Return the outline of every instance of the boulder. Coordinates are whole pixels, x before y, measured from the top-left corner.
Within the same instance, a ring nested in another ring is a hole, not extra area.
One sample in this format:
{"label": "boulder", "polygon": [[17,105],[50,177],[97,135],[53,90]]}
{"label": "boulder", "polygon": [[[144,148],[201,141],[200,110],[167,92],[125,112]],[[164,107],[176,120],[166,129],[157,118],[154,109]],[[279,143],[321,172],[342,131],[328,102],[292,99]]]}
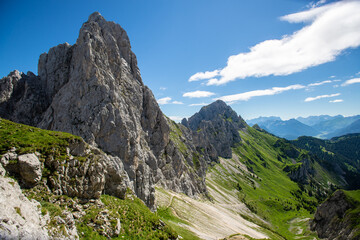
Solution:
{"label": "boulder", "polygon": [[39,182],[41,180],[42,174],[41,163],[37,156],[33,153],[28,154],[20,155],[18,157],[18,161],[20,173],[21,177],[25,184],[32,186]]}

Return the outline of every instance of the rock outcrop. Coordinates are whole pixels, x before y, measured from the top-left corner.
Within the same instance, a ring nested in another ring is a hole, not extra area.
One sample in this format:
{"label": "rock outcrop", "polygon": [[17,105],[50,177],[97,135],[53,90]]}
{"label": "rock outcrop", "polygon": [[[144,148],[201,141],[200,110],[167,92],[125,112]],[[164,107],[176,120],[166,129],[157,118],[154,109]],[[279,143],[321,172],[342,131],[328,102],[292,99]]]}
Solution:
{"label": "rock outcrop", "polygon": [[330,197],[323,203],[318,207],[313,220],[311,220],[310,225],[312,231],[316,231],[320,238],[325,238],[331,240],[335,239],[338,240],[359,239],[360,230],[356,225],[358,224],[358,220],[360,216],[358,211],[354,213],[348,212],[352,209],[356,208],[360,203],[351,201],[342,190],[338,190]]}
{"label": "rock outcrop", "polygon": [[46,230],[47,219],[41,215],[40,204],[35,201],[29,201],[23,194],[17,182],[12,179],[0,176],[0,210],[1,214],[0,223],[0,239],[24,239],[29,240],[34,239],[41,240],[45,240],[49,239],[47,228]]}
{"label": "rock outcrop", "polygon": [[303,184],[309,184],[310,180],[311,179],[312,179],[316,172],[311,161],[311,159],[305,158],[303,158],[300,163],[294,165],[290,165],[286,166],[283,170],[288,173],[288,177],[289,175],[290,179],[298,183]]}
{"label": "rock outcrop", "polygon": [[34,75],[31,71],[25,74],[16,70],[0,80],[0,116],[17,122],[35,126],[41,121],[43,112],[46,110],[49,105],[49,101],[43,88],[39,77]]}
{"label": "rock outcrop", "polygon": [[[204,158],[201,154],[195,158],[198,168],[194,167],[192,154],[180,150],[176,141],[172,139],[174,128],[169,127],[172,123],[162,113],[151,91],[143,84],[135,55],[132,51],[129,39],[125,31],[117,24],[105,20],[98,12],[90,15],[88,21],[83,24],[76,42],[73,46],[66,43],[52,48],[48,52],[41,55],[39,60],[38,71],[39,77],[29,72],[27,75],[14,71],[0,81],[0,113],[2,117],[18,122],[40,127],[44,129],[64,131],[83,137],[86,142],[101,149],[114,159],[110,164],[101,168],[107,169],[107,174],[112,176],[105,178],[106,193],[113,194],[117,187],[113,186],[112,179],[121,179],[116,174],[122,164],[130,181],[126,185],[134,191],[148,206],[152,207],[154,203],[154,184],[160,184],[166,188],[193,196],[206,192],[205,181],[205,172],[206,166]],[[195,149],[191,140],[182,136],[182,141],[188,149]]]}
{"label": "rock outcrop", "polygon": [[66,149],[66,152],[62,155],[60,150],[53,147],[53,152],[48,152],[47,154],[33,153],[18,155],[15,147],[2,155],[0,167],[3,167],[4,176],[6,172],[11,176],[17,179],[20,185],[24,188],[32,188],[41,181],[44,172],[43,180],[54,195],[65,195],[86,200],[93,199],[98,199],[102,193],[106,193],[121,197],[125,195],[127,188],[131,186],[127,175],[121,162],[118,157],[114,157],[106,154],[97,148],[87,144],[82,140],[73,140]]}
{"label": "rock outcrop", "polygon": [[233,147],[235,143],[239,143],[241,140],[239,133],[239,131],[244,129],[248,126],[245,121],[232,110],[230,106],[226,105],[226,103],[218,99],[216,102],[202,108],[199,112],[195,114],[187,120],[183,118],[182,124],[188,127],[192,130],[194,142],[201,153],[203,151],[210,161],[217,161],[218,157],[231,158],[232,156],[232,151],[231,147]]}
{"label": "rock outcrop", "polygon": [[36,184],[37,183],[41,180],[42,174],[41,163],[38,158],[34,153],[30,153],[32,154],[26,154],[18,156],[18,160],[19,170],[21,176],[23,180],[26,184],[31,186]]}

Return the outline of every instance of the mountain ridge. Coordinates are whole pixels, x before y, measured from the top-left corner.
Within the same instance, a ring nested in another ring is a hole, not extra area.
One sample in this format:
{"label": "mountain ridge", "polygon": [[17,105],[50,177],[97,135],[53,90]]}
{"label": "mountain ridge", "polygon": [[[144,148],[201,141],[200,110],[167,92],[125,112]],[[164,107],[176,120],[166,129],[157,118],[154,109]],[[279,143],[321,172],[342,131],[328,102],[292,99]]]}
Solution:
{"label": "mountain ridge", "polygon": [[246,121],[251,125],[258,124],[261,128],[271,133],[289,140],[293,140],[301,136],[309,136],[316,137],[324,139],[329,139],[333,137],[344,135],[350,133],[355,133],[360,132],[359,128],[355,123],[359,118],[360,120],[360,115],[356,115],[347,117],[340,115],[333,116],[325,115],[321,115],[317,116],[299,117],[294,119],[284,120],[278,117],[261,117],[253,119]]}
{"label": "mountain ridge", "polygon": [[[132,51],[129,39],[124,29],[116,23],[107,21],[96,11],[88,17],[88,21],[83,24],[80,30],[78,39],[74,45],[62,44],[52,48],[40,56],[38,67],[38,77],[32,73],[24,74],[14,71],[0,81],[1,91],[0,112],[2,117],[18,122],[42,128],[68,132],[83,137],[86,142],[100,148],[107,153],[119,158],[117,163],[123,166],[130,180],[127,184],[148,206],[154,208],[154,186],[157,182],[167,188],[193,196],[200,194],[206,194],[204,157],[199,155],[198,160],[200,168],[194,168],[191,150],[195,148],[191,140],[186,138],[162,113],[150,89],[143,84],[135,55]],[[124,196],[124,190],[113,188],[111,193],[117,196]],[[182,151],[179,150],[178,143],[183,145]]]}
{"label": "mountain ridge", "polygon": [[[267,133],[258,127],[251,127],[229,106],[220,100],[202,108],[198,112],[178,125],[163,114],[151,91],[142,81],[136,58],[125,30],[118,24],[107,21],[96,11],[84,22],[75,45],[61,44],[40,55],[38,76],[30,72],[26,74],[15,71],[0,80],[0,117],[42,128],[30,127],[0,119],[1,129],[5,141],[1,143],[0,180],[12,177],[19,183],[27,197],[41,203],[41,211],[49,215],[48,228],[54,230],[52,237],[89,238],[131,237],[142,238],[148,233],[159,239],[174,239],[178,237],[168,226],[184,229],[184,225],[191,232],[204,233],[194,227],[215,228],[206,223],[194,224],[199,220],[192,210],[192,203],[207,205],[207,209],[215,209],[211,222],[218,224],[216,212],[220,209],[224,210],[221,216],[231,221],[235,219],[257,229],[245,229],[240,225],[236,225],[236,231],[260,238],[268,236],[280,239],[300,236],[293,228],[300,228],[309,240],[315,235],[303,224],[295,221],[307,222],[318,203],[337,187],[346,185],[339,176],[323,166],[327,159],[320,159],[286,140]],[[222,238],[239,233],[223,229],[217,233]],[[164,205],[156,206],[156,195],[165,197]],[[22,215],[17,206],[11,211],[16,218]],[[190,212],[178,211],[177,206],[189,207]],[[156,214],[151,213],[142,202],[154,212],[158,206],[160,211]],[[10,189],[10,180],[6,180],[6,187]],[[166,220],[166,224],[160,220],[157,214]],[[204,236],[213,237],[208,231]]]}

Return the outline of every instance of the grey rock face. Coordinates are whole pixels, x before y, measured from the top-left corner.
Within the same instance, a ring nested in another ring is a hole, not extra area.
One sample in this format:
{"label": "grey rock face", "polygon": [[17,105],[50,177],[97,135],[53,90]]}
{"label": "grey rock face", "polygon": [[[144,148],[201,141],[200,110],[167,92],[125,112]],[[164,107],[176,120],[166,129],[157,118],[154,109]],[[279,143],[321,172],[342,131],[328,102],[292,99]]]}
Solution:
{"label": "grey rock face", "polygon": [[18,122],[30,125],[35,125],[39,123],[42,117],[42,114],[49,105],[49,102],[38,77],[31,72],[24,74],[16,70],[0,80],[0,113],[2,117]]}
{"label": "grey rock face", "polygon": [[283,168],[285,172],[289,172],[288,175],[290,178],[292,180],[299,183],[304,184],[308,184],[310,180],[311,179],[312,179],[315,174],[315,170],[313,166],[312,167],[313,163],[308,159],[306,158],[301,161],[302,165],[294,170],[289,171],[287,168]]}
{"label": "grey rock face", "polygon": [[1,163],[0,164],[0,176],[5,176],[6,172],[6,171],[3,167]]}
{"label": "grey rock face", "polygon": [[328,199],[318,207],[313,220],[311,220],[310,225],[311,230],[317,232],[320,238],[333,239],[339,240],[352,239],[359,239],[356,233],[357,229],[352,226],[355,220],[345,214],[348,210],[354,207],[352,203],[348,201],[344,191],[338,190]]}
{"label": "grey rock face", "polygon": [[32,153],[33,154],[26,154],[18,156],[18,160],[20,171],[21,176],[23,180],[26,184],[31,186],[37,183],[41,180],[42,174],[41,163],[36,155]]}
{"label": "grey rock face", "polygon": [[81,140],[70,143],[70,148],[67,149],[67,154],[66,159],[62,160],[58,159],[57,157],[47,156],[44,165],[53,172],[48,178],[49,184],[54,194],[61,195],[66,195],[72,197],[77,197],[83,199],[95,199],[99,198],[103,192],[119,197],[123,197],[126,192],[126,188],[130,186],[129,180],[121,161],[116,157],[110,156],[104,153],[95,147],[90,146]]}
{"label": "grey rock face", "polygon": [[219,100],[209,105],[204,107],[197,113],[188,119],[183,121],[183,124],[187,125],[193,132],[193,137],[197,147],[200,148],[207,153],[211,161],[217,161],[218,156],[226,158],[232,158],[232,152],[231,147],[236,143],[240,142],[241,139],[238,131],[242,129],[246,128],[247,124],[240,116],[221,100]]}
{"label": "grey rock face", "polygon": [[[105,180],[105,192],[110,194],[121,195],[124,184],[131,189],[149,206],[153,206],[154,200],[154,184],[160,184],[175,191],[180,191],[193,196],[206,191],[204,178],[206,166],[202,157],[198,157],[198,162],[201,167],[194,171],[191,153],[177,150],[177,143],[170,139],[171,131],[170,124],[161,111],[151,91],[143,84],[137,64],[136,55],[132,52],[129,39],[125,31],[117,24],[107,21],[98,13],[93,13],[81,28],[78,38],[75,45],[62,44],[55,47],[40,56],[38,68],[39,76],[26,75],[15,72],[2,79],[0,83],[1,94],[0,111],[1,116],[14,121],[37,126],[41,128],[68,132],[83,137],[85,141],[105,151],[111,160],[105,162],[109,166],[97,166],[86,168],[82,173],[105,170],[105,179],[126,179],[130,181],[115,186],[111,181]],[[183,137],[184,144],[190,149],[195,149],[191,141]],[[32,104],[27,109],[23,108],[28,102]],[[122,169],[126,171],[127,177],[123,176]],[[61,173],[65,174],[67,170],[62,168]],[[36,103],[39,99],[43,99],[41,104]],[[33,89],[27,86],[37,86]]]}
{"label": "grey rock face", "polygon": [[41,214],[40,208],[37,207],[41,204],[35,201],[29,201],[23,194],[18,184],[14,180],[0,176],[0,211],[1,215],[0,220],[0,239],[32,239],[43,240],[50,239],[46,227],[47,220]]}

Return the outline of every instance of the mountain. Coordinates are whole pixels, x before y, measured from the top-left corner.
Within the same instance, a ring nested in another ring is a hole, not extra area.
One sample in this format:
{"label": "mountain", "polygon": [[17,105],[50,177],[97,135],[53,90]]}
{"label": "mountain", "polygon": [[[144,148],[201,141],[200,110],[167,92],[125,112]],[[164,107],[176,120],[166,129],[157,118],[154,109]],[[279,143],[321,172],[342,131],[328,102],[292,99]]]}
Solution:
{"label": "mountain", "polygon": [[360,231],[360,226],[359,222],[360,214],[360,191],[346,191],[338,190],[333,194],[323,203],[319,206],[317,210],[314,218],[310,223],[312,229],[318,232],[319,237],[329,239],[359,239]]}
{"label": "mountain", "polygon": [[[158,214],[157,217],[128,191],[120,199],[102,194],[106,189],[109,180],[117,166],[113,156],[107,154],[95,147],[84,142],[81,138],[66,133],[49,131],[10,122],[0,119],[0,136],[3,140],[0,145],[1,163],[0,175],[11,175],[13,179],[0,177],[0,184],[7,193],[0,196],[6,196],[13,191],[20,195],[15,199],[7,200],[13,203],[13,212],[6,215],[14,222],[19,222],[18,235],[35,231],[43,236],[60,237],[64,235],[83,238],[121,236],[132,238],[141,229],[142,236],[152,236],[156,239],[166,235],[165,239],[175,239],[177,235],[174,229],[187,239],[195,239],[194,231],[201,236],[208,238],[215,236],[229,236],[240,232],[252,237],[261,238],[282,239],[281,235],[291,239],[300,235],[307,239],[313,239],[314,233],[308,231],[305,222],[311,216],[320,200],[324,198],[336,183],[336,176],[319,165],[317,160],[287,141],[248,126],[231,108],[222,102],[216,102],[204,108],[190,122],[199,122],[198,126],[218,126],[218,130],[223,132],[238,127],[237,137],[232,139],[230,148],[232,153],[230,158],[219,157],[217,162],[211,162],[206,179],[208,192],[211,199],[202,198],[198,201],[185,195],[170,191],[158,186],[156,192]],[[53,221],[57,225],[35,226],[30,227],[17,219],[18,211],[27,221],[31,221],[29,214],[38,221]],[[41,213],[35,216],[36,208],[21,201],[27,197],[40,203],[42,212],[50,214],[50,220],[43,220]],[[22,160],[26,155],[36,159],[40,167]],[[227,226],[231,221],[232,231],[227,227],[210,228],[215,225]],[[195,167],[199,156],[194,152],[193,159]],[[202,131],[208,134],[216,136],[209,128]],[[295,216],[302,220],[298,222],[290,221]],[[189,135],[196,132],[189,129],[185,133]],[[65,233],[57,230],[56,226],[65,229]],[[123,181],[128,177],[123,169]],[[257,227],[257,232],[247,226]],[[11,230],[12,224],[4,226]],[[302,229],[301,234],[293,229]],[[355,144],[349,149],[357,149]],[[18,183],[22,186],[22,196]],[[179,125],[180,130],[186,126]],[[207,112],[213,115],[208,118]],[[159,217],[164,221],[166,225],[160,221]],[[15,237],[17,232],[11,231]],[[229,136],[234,132],[228,131]],[[20,169],[27,169],[25,173]]]}
{"label": "mountain", "polygon": [[335,137],[344,135],[352,133],[360,133],[360,119],[356,120],[349,125],[343,128],[339,129],[335,131],[325,135],[324,138],[329,139]]}
{"label": "mountain", "polygon": [[268,117],[260,117],[248,120],[245,121],[251,126],[269,121],[274,121],[279,120],[279,121],[283,120],[279,117],[272,116]]}
{"label": "mountain", "polygon": [[133,190],[139,198],[152,208],[154,207],[154,185],[158,184],[172,190],[194,196],[201,194],[206,194],[205,177],[206,164],[204,156],[200,155],[197,162],[198,166],[195,170],[192,154],[195,150],[195,146],[175,123],[164,116],[159,107],[150,89],[143,84],[137,64],[136,55],[132,52],[129,39],[124,29],[119,25],[105,20],[98,12],[90,15],[88,21],[84,23],[80,30],[79,37],[74,45],[62,44],[52,48],[40,56],[38,67],[38,76],[30,72],[26,74],[15,71],[0,80],[0,111],[1,117],[17,122],[39,127],[44,129],[62,131],[80,136],[88,143],[93,146],[98,147],[108,154],[115,157],[113,164],[119,169],[124,169],[129,180],[125,183],[121,176],[116,169],[109,171],[115,176],[110,179],[105,179],[106,193],[116,196],[124,196],[127,188]]}
{"label": "mountain", "polygon": [[310,116],[305,118],[301,117],[284,121],[277,117],[262,117],[250,120],[247,122],[252,125],[258,124],[258,126],[272,134],[291,140],[293,140],[301,136],[310,136],[317,137],[325,139],[329,139],[333,137],[344,135],[350,133],[355,133],[360,132],[358,124],[360,124],[356,121],[360,119],[360,115],[345,117],[341,115],[334,116],[324,115],[318,116]]}
{"label": "mountain", "polygon": [[322,132],[322,136],[323,134],[325,139],[327,135],[328,134],[332,136],[338,136],[340,135],[331,134],[343,128],[345,128],[357,120],[360,119],[360,115],[358,115],[347,117],[343,117],[342,115],[338,115],[331,119],[324,121],[318,123],[312,126],[312,127],[321,132]]}
{"label": "mountain", "polygon": [[[201,147],[202,140],[212,139],[220,144],[224,141],[226,149],[225,154],[229,149],[232,156],[220,156],[216,162],[211,162],[206,177],[208,191],[215,204],[209,205],[205,202],[199,203],[183,196],[162,190],[157,191],[161,213],[165,222],[175,227],[186,226],[190,229],[194,229],[204,239],[219,236],[220,232],[225,231],[230,235],[234,233],[221,227],[224,225],[236,229],[236,222],[242,222],[247,226],[249,220],[257,224],[259,229],[271,239],[294,239],[301,236],[305,239],[313,239],[315,235],[308,228],[306,219],[312,217],[317,205],[338,187],[347,186],[343,180],[331,171],[324,168],[318,159],[307,152],[295,146],[289,141],[277,137],[257,128],[244,124],[242,118],[220,100],[205,107],[188,119],[183,119],[182,124],[189,127],[194,135],[204,133],[197,141]],[[242,232],[254,238],[261,238],[258,234],[242,230]],[[233,212],[238,212],[243,219],[235,217],[228,213],[229,209]],[[233,219],[223,223],[222,219]],[[209,228],[209,224],[218,228]],[[227,140],[222,140],[225,135]],[[175,225],[174,220],[179,223]],[[270,229],[270,232],[263,229]]]}
{"label": "mountain", "polygon": [[218,100],[215,102],[202,108],[199,112],[195,114],[187,120],[183,118],[182,124],[192,130],[192,136],[195,144],[198,149],[203,152],[209,152],[208,155],[212,156],[212,161],[217,161],[218,157],[231,158],[232,154],[231,148],[236,143],[240,142],[241,138],[238,131],[240,131],[248,126],[245,121],[232,110],[230,106],[227,106],[225,102]]}
{"label": "mountain", "polygon": [[[338,187],[354,187],[359,180],[357,173],[357,140],[353,138],[336,138],[330,143],[297,141],[308,147],[315,146],[315,152],[298,147],[295,143],[268,133],[257,126],[251,127],[229,106],[220,100],[202,108],[199,112],[177,124],[162,113],[150,89],[143,84],[135,55],[132,51],[126,32],[117,24],[107,21],[98,13],[93,13],[80,29],[79,37],[74,45],[60,44],[40,56],[37,75],[30,72],[26,74],[14,71],[0,80],[0,201],[0,237],[7,239],[33,237],[43,239],[217,239],[225,238],[260,239],[314,239],[317,234],[309,229],[308,223],[319,204]],[[287,127],[302,133],[314,130],[293,119],[286,121],[272,120],[270,126],[285,134]],[[328,145],[333,147],[331,152],[326,149]]]}
{"label": "mountain", "polygon": [[285,138],[290,140],[295,139],[300,136],[314,136],[320,133],[315,129],[300,122],[294,119],[284,121],[280,120],[268,120],[261,123],[258,123],[259,126],[265,130],[277,136]]}
{"label": "mountain", "polygon": [[360,188],[359,180],[360,176],[360,156],[357,150],[360,146],[360,134],[351,134],[343,136],[334,138],[330,140],[323,140],[311,137],[301,137],[291,142],[298,147],[306,150],[313,154],[318,160],[319,164],[329,171],[334,175],[342,178],[345,184],[339,184],[343,188],[356,189]]}
{"label": "mountain", "polygon": [[315,116],[301,117],[297,117],[296,120],[298,120],[300,122],[309,126],[312,126],[324,121],[330,120],[335,118],[341,115],[336,116],[322,115],[318,115],[320,116]]}
{"label": "mountain", "polygon": [[[156,239],[177,239],[177,233],[164,224],[156,214],[152,213],[140,199],[136,198],[126,186],[129,179],[125,171],[118,163],[119,159],[105,153],[100,149],[88,144],[81,138],[68,133],[51,131],[41,129],[11,122],[0,118],[0,216],[0,239],[106,239],[116,237],[123,239],[130,239],[136,236],[141,239],[149,238]],[[121,199],[103,194],[113,187],[126,189]],[[122,179],[121,184],[118,179]]]}

